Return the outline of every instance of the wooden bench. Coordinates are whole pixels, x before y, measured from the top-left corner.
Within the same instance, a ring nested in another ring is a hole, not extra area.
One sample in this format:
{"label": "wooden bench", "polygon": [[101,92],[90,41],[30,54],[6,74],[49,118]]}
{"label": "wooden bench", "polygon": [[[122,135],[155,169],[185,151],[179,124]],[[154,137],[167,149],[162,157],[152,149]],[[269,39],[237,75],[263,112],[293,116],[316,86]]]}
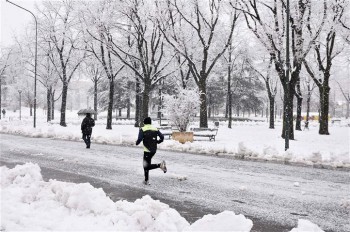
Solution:
{"label": "wooden bench", "polygon": [[189,130],[193,131],[193,135],[199,137],[208,137],[210,141],[215,141],[215,136],[217,135],[218,131],[218,129],[216,128],[192,128]]}

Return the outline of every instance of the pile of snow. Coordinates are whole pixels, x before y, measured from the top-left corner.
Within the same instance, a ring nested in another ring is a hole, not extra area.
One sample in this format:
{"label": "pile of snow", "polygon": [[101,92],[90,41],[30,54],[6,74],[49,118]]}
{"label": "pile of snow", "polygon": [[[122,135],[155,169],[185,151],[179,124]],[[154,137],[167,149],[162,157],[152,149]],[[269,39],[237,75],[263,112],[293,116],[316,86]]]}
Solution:
{"label": "pile of snow", "polygon": [[241,215],[236,215],[231,211],[225,211],[216,215],[207,215],[190,225],[178,212],[167,205],[146,195],[134,202],[122,201],[113,202],[102,189],[97,189],[87,183],[81,184],[69,183],[52,180],[44,182],[38,164],[28,163],[23,165],[18,165],[11,170],[4,166],[0,168],[1,176],[2,215],[0,225],[0,231],[29,230],[35,231],[42,230],[67,230],[72,231],[85,230],[143,231],[193,231],[214,230],[237,231],[250,231],[253,225],[252,221]]}
{"label": "pile of snow", "polygon": [[[79,184],[50,180],[46,183],[42,177],[40,167],[36,164],[29,163],[22,165],[18,165],[14,168],[10,169],[4,166],[0,167],[1,186],[0,191],[2,198],[2,217],[0,217],[0,231],[25,230],[66,230],[71,231],[90,230],[145,231],[250,231],[254,223],[243,215],[236,215],[231,211],[225,211],[216,215],[207,215],[190,225],[176,210],[161,202],[153,199],[147,195],[133,202],[123,201],[113,202],[101,188],[97,189],[87,183]],[[299,219],[297,228],[292,229],[291,232],[311,231],[316,232],[322,231],[318,226],[307,220]]]}
{"label": "pile of snow", "polygon": [[307,220],[301,219],[299,219],[297,228],[293,228],[290,232],[323,232],[323,230],[321,229],[315,224]]}

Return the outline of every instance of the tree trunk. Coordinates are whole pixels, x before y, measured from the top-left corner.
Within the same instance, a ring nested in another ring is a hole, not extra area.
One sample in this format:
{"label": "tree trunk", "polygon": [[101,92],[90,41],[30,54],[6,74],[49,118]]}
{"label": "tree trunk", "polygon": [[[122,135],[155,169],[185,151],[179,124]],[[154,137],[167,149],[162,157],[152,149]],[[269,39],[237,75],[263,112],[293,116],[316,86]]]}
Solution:
{"label": "tree trunk", "polygon": [[270,102],[269,106],[270,112],[269,110],[270,114],[269,127],[270,129],[274,129],[274,119],[275,111],[274,113],[275,107],[275,99],[273,98],[269,98],[269,104]]}
{"label": "tree trunk", "polygon": [[161,118],[162,111],[161,113],[162,107],[162,91],[160,87],[158,93],[159,99],[158,110],[158,114],[157,116],[160,120]]}
{"label": "tree trunk", "polygon": [[149,116],[149,104],[150,88],[150,83],[145,83],[144,92],[143,90],[142,99],[142,109],[141,120],[142,126],[143,124],[143,119]]}
{"label": "tree trunk", "polygon": [[51,108],[52,105],[51,100],[51,87],[49,88],[47,88],[47,122],[51,121],[51,115],[52,117]]}
{"label": "tree trunk", "polygon": [[297,130],[301,131],[301,121],[302,117],[301,114],[302,108],[302,104],[303,98],[299,96],[301,95],[296,94],[297,100],[297,110],[296,121],[296,125],[295,130]]}
{"label": "tree trunk", "polygon": [[324,135],[329,135],[328,127],[328,123],[329,105],[329,93],[330,89],[329,86],[321,86],[323,87],[319,90],[320,94],[320,121],[319,134]]}
{"label": "tree trunk", "polygon": [[345,116],[347,120],[349,118],[350,104],[350,103],[348,100],[346,103],[346,116]]}
{"label": "tree trunk", "polygon": [[34,115],[33,114],[33,104],[31,103],[29,104],[30,110],[30,116]]}
{"label": "tree trunk", "polygon": [[229,94],[227,93],[225,104],[225,118],[228,119],[229,115],[228,113],[229,109]]}
{"label": "tree trunk", "polygon": [[199,91],[201,92],[200,97],[200,127],[203,128],[208,128],[207,108],[207,104],[206,87],[206,78],[202,77],[200,80],[199,87]]}
{"label": "tree trunk", "polygon": [[140,125],[140,121],[141,115],[140,117],[141,101],[141,95],[140,97],[141,91],[140,82],[138,78],[136,78],[136,91],[135,108],[135,122],[134,126],[137,127],[141,126]]}
{"label": "tree trunk", "polygon": [[114,78],[113,76],[109,78],[109,99],[107,117],[107,124],[106,129],[112,129],[112,120],[113,104],[114,88]]}
{"label": "tree trunk", "polygon": [[94,120],[97,121],[97,91],[98,93],[97,88],[98,81],[96,78],[94,81],[94,112],[95,110],[96,114],[94,114]]}
{"label": "tree trunk", "polygon": [[305,128],[308,129],[309,129],[309,120],[310,106],[311,96],[311,92],[312,91],[308,90],[307,101],[306,117]]}
{"label": "tree trunk", "polygon": [[121,117],[122,115],[122,108],[119,108],[118,111],[118,116]]}
{"label": "tree trunk", "polygon": [[51,108],[52,115],[51,119],[54,120],[55,116],[55,112],[54,114],[55,108],[55,102],[54,98],[55,94],[55,91],[53,91],[51,96],[52,98],[51,102],[52,104],[52,110]]}
{"label": "tree trunk", "polygon": [[127,119],[130,119],[130,113],[131,105],[130,96],[128,96],[127,103]]}
{"label": "tree trunk", "polygon": [[[128,94],[127,97],[127,116],[126,114],[127,119],[130,119],[131,101],[131,99],[130,95],[132,94]],[[127,88],[130,93],[131,88],[131,84],[132,84],[129,80],[128,83]]]}
{"label": "tree trunk", "polygon": [[60,113],[61,111],[60,125],[65,127],[67,126],[66,123],[66,113],[67,97],[68,87],[68,83],[63,83],[62,94],[62,98],[61,109]]}
{"label": "tree trunk", "polygon": [[[285,88],[286,87],[284,84],[284,98],[283,103],[284,101],[283,109],[284,107],[283,116],[283,123],[282,134],[282,138],[285,138],[286,131],[286,127],[287,121],[288,119],[289,127],[289,138],[290,140],[294,140],[293,115],[293,105],[294,89],[293,87],[289,87],[289,97],[286,92],[287,92]],[[290,107],[286,108],[287,102],[288,101],[289,106]],[[287,116],[288,113],[288,118]]]}
{"label": "tree trunk", "polygon": [[208,104],[207,108],[208,106],[208,118],[211,118],[212,116],[211,117],[212,113],[212,107],[211,100],[211,96],[212,95],[208,94],[208,100],[207,98]]}
{"label": "tree trunk", "polygon": [[231,90],[229,87],[228,98],[228,117],[229,121],[228,124],[228,128],[232,128],[232,95]]}

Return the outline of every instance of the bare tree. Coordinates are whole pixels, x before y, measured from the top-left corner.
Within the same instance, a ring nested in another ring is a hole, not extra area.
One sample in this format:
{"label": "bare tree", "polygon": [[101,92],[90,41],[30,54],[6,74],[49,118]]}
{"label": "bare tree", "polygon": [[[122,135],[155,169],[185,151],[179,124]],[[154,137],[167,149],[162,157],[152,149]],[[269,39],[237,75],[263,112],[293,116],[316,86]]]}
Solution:
{"label": "bare tree", "polygon": [[[221,57],[232,42],[232,37],[238,17],[236,11],[232,14],[227,35],[224,42],[221,40],[224,33],[220,32],[220,19],[225,15],[223,1],[219,0],[210,0],[202,2],[194,0],[189,3],[187,1],[181,6],[178,0],[174,0],[171,4],[177,15],[184,21],[184,25],[178,25],[176,30],[170,30],[166,24],[161,23],[161,29],[168,43],[180,54],[185,58],[188,63],[190,71],[201,93],[200,114],[200,127],[208,127],[207,102],[207,81],[212,70],[219,59]],[[199,41],[198,47],[194,49],[193,44],[189,43],[190,40]],[[192,35],[190,38],[186,37],[178,38],[180,33]],[[189,31],[183,31],[185,24]],[[166,22],[168,20],[162,20],[162,22]],[[190,9],[190,13],[188,13],[188,9]]]}
{"label": "bare tree", "polygon": [[340,83],[338,81],[337,83],[338,85],[342,93],[342,94],[346,101],[346,116],[345,116],[347,120],[349,118],[350,108],[350,93],[349,89],[344,90],[344,89]]}
{"label": "bare tree", "polygon": [[230,43],[228,48],[226,54],[222,55],[227,64],[227,94],[226,107],[228,122],[228,128],[232,128],[232,117],[233,97],[233,92],[237,87],[237,79],[235,84],[234,77],[234,73],[233,73],[235,68],[236,60],[241,54],[241,52],[237,52],[237,54],[234,53],[234,49],[235,49],[232,44],[233,43]]}
{"label": "bare tree", "polygon": [[76,26],[77,22],[74,12],[74,2],[70,0],[50,2],[50,1],[43,2],[43,8],[39,10],[39,21],[40,29],[43,33],[44,39],[49,45],[50,50],[53,52],[48,55],[62,83],[62,98],[61,109],[60,126],[66,126],[66,111],[68,87],[73,76],[84,59],[85,54],[78,48],[82,46],[79,31],[74,28]]}
{"label": "bare tree", "polygon": [[2,48],[1,47],[0,60],[0,118],[1,120],[1,115],[2,111],[1,106],[2,108],[2,86],[5,82],[6,73],[6,69],[10,66],[9,60],[12,52],[12,49],[6,50],[8,49]]}
{"label": "bare tree", "polygon": [[[147,117],[148,115],[150,93],[160,81],[175,72],[167,69],[174,56],[166,54],[164,39],[163,35],[158,27],[158,23],[154,16],[151,14],[153,10],[148,9],[153,6],[150,2],[147,3],[139,0],[130,0],[125,2],[127,5],[122,13],[129,25],[120,28],[121,32],[125,34],[125,38],[117,41],[110,35],[106,35],[104,41],[110,46],[112,53],[118,57],[125,65],[135,72],[137,80],[143,83],[142,102],[142,118]],[[131,50],[129,46],[121,46],[124,44],[128,44],[130,41],[130,36],[134,45]]]}
{"label": "bare tree", "polygon": [[[98,112],[98,85],[102,78],[102,69],[100,64],[96,64],[93,60],[88,60],[88,62],[85,62],[86,71],[88,74],[90,78],[93,83],[93,87],[94,105],[94,111],[97,112]],[[96,122],[97,118],[97,114],[94,114],[94,119]]]}
{"label": "bare tree", "polygon": [[109,1],[96,2],[91,8],[91,2],[84,3],[84,7],[80,12],[81,18],[80,16],[82,31],[85,35],[85,50],[92,55],[101,66],[105,74],[109,81],[109,98],[107,112],[107,120],[106,129],[112,129],[112,114],[113,110],[115,89],[114,90],[115,81],[119,73],[123,70],[124,66],[119,63],[117,58],[113,55],[110,47],[113,31],[115,28],[116,20],[115,15],[116,3]]}
{"label": "bare tree", "polygon": [[316,86],[314,82],[309,78],[305,78],[305,81],[304,81],[307,92],[306,105],[307,103],[306,110],[306,115],[305,128],[308,129],[309,127],[310,108],[310,105],[312,93],[314,89]]}
{"label": "bare tree", "polygon": [[274,129],[275,106],[275,99],[277,92],[277,82],[275,78],[271,77],[271,68],[273,60],[273,59],[274,58],[270,57],[268,65],[266,69],[266,75],[265,75],[260,71],[252,64],[249,65],[255,70],[255,71],[263,80],[265,84],[269,103],[269,117],[270,115],[269,122],[269,129]]}
{"label": "bare tree", "polygon": [[[284,91],[284,111],[282,137],[285,138],[286,131],[289,131],[289,139],[294,139],[293,120],[293,98],[295,94],[295,89],[296,85],[300,79],[299,74],[302,67],[302,63],[320,33],[325,21],[327,7],[326,0],[323,1],[323,12],[321,20],[317,27],[315,34],[311,37],[303,31],[310,20],[312,14],[321,14],[319,12],[311,10],[311,1],[298,1],[294,8],[295,12],[290,16],[289,20],[292,25],[292,53],[293,57],[290,77],[286,76],[285,68],[286,64],[285,57],[285,47],[283,39],[286,35],[285,14],[286,6],[284,1],[278,0],[273,0],[270,4],[263,1],[255,0],[241,1],[239,7],[232,6],[242,11],[245,17],[247,25],[267,50],[273,58],[275,68],[277,72]],[[286,129],[288,119],[289,130]],[[289,117],[285,118],[287,114]]]}
{"label": "bare tree", "polygon": [[341,26],[344,30],[344,32],[342,36],[347,44],[350,45],[350,19],[349,15],[350,11],[350,6],[349,2],[347,3],[345,3],[344,6],[341,10],[343,12],[340,12],[341,16],[341,17],[338,18]]}
{"label": "bare tree", "polygon": [[[177,64],[179,68],[179,73],[181,80],[181,85],[183,89],[186,89],[190,78],[191,77],[191,73],[188,61],[179,53],[175,50],[176,55],[175,59]],[[172,30],[173,38],[176,42],[180,42],[181,38],[176,32],[176,29],[177,25],[180,25],[184,23],[184,20],[180,17],[176,17],[176,11],[172,6],[171,0],[167,0],[166,2],[167,6],[168,16],[170,20],[169,21],[168,30]],[[193,54],[190,54],[190,57],[193,57]]]}
{"label": "bare tree", "polygon": [[[308,62],[309,61],[304,60],[304,65],[307,71],[316,84],[319,89],[320,99],[320,121],[319,134],[325,135],[329,135],[328,127],[329,107],[329,97],[330,89],[329,82],[331,75],[332,62],[335,57],[340,54],[341,50],[336,50],[335,47],[336,34],[337,30],[337,25],[343,13],[343,9],[345,1],[343,0],[334,0],[330,5],[331,12],[329,16],[329,23],[327,29],[322,31],[326,34],[320,38],[315,44],[314,48],[318,69],[324,78],[320,78],[311,67]],[[311,35],[313,34],[310,24],[308,24],[308,30]]]}

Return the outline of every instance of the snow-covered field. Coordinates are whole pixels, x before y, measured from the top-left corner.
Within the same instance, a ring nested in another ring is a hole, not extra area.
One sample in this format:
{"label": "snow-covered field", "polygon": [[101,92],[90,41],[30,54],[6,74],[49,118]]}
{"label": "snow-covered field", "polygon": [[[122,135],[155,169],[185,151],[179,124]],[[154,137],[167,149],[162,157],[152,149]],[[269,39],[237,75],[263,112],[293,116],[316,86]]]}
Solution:
{"label": "snow-covered field", "polygon": [[[167,139],[158,147],[161,149],[212,155],[225,155],[232,156],[243,159],[274,161],[318,166],[350,168],[349,140],[349,128],[348,123],[344,119],[342,123],[330,124],[329,130],[331,135],[318,135],[318,122],[310,122],[310,130],[295,131],[295,140],[290,140],[290,149],[284,152],[284,141],[281,137],[281,122],[276,122],[276,129],[268,129],[268,122],[233,122],[232,129],[228,129],[226,123],[221,121],[218,133],[215,142],[210,142],[208,138],[198,138],[192,143],[181,144],[172,140]],[[37,127],[33,129],[33,119],[27,115],[23,116],[21,121],[18,120],[18,113],[12,112],[0,121],[0,132],[36,137],[45,137],[70,140],[81,141],[81,135],[80,126],[81,120],[74,111],[67,113],[67,127],[61,127],[58,120],[46,124],[43,112],[39,108],[38,113]],[[92,133],[92,143],[113,144],[134,146],[138,132],[138,128],[133,127],[133,120],[113,120],[114,125],[112,130],[105,130],[106,119],[97,121]],[[28,112],[28,110],[22,110],[22,116],[24,112]],[[56,117],[59,116],[57,111]]]}
{"label": "snow-covered field", "polygon": [[[1,167],[1,204],[0,231],[7,231],[23,230],[30,231],[50,231],[54,230],[73,231],[90,231],[95,230],[104,231],[108,230],[129,231],[250,231],[253,225],[251,220],[242,215],[236,215],[231,211],[225,211],[216,215],[207,215],[190,225],[178,212],[165,204],[146,196],[133,202],[123,201],[114,202],[107,197],[103,190],[94,188],[88,183],[80,184],[68,183],[52,180],[45,182],[42,177],[39,165],[28,163],[24,165],[18,165],[12,169]],[[318,226],[307,220],[298,220],[298,227],[290,230],[294,232],[309,231],[322,231]]]}
{"label": "snow-covered field", "polygon": [[[26,164],[10,169],[1,166],[1,230],[87,230],[178,231],[198,231],[209,230],[250,231],[254,222],[242,215],[236,215],[231,211],[225,211],[216,215],[207,215],[190,225],[176,210],[163,203],[146,196],[133,202],[122,201],[114,202],[104,193],[102,189],[97,189],[87,183],[81,184],[68,183],[52,180],[45,182],[41,175],[39,166],[35,164]],[[245,159],[254,159],[314,165],[323,165],[335,167],[350,167],[349,156],[349,128],[346,123],[330,126],[330,136],[319,136],[317,123],[312,123],[309,131],[295,131],[295,141],[291,141],[289,150],[284,152],[284,140],[280,138],[281,123],[277,121],[275,130],[268,129],[268,122],[235,122],[232,129],[228,129],[224,123],[220,122],[219,131],[215,142],[211,142],[206,138],[201,138],[192,143],[181,144],[175,141],[167,139],[160,145],[159,149],[164,149],[212,155],[225,155]],[[22,121],[18,120],[18,112],[8,112],[5,118],[0,121],[0,132],[35,137],[46,137],[66,140],[81,141],[80,123],[82,119],[77,116],[75,112],[69,112],[67,119],[67,127],[58,126],[58,120],[49,123],[45,123],[45,116],[42,111],[38,110],[37,128],[33,129],[33,119],[22,110]],[[93,130],[92,143],[113,144],[134,146],[138,131],[133,125],[133,121],[114,121],[113,130],[105,130],[105,120],[98,120]],[[297,227],[291,231],[322,231],[318,226],[309,221],[300,219]]]}

